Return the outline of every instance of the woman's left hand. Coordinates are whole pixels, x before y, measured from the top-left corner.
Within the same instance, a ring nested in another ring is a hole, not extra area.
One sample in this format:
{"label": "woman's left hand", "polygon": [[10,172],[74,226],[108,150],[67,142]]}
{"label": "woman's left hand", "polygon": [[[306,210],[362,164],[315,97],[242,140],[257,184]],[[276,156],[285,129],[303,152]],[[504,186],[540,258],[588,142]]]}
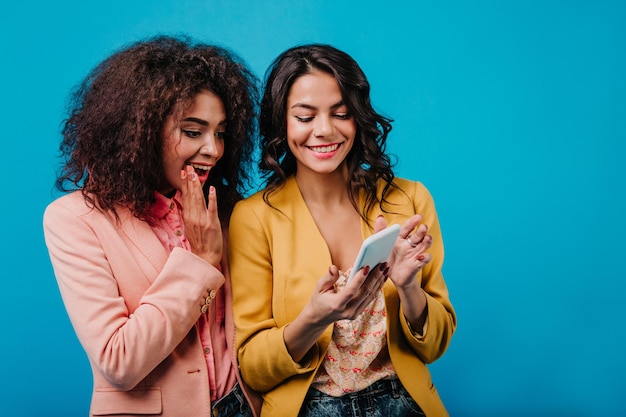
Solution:
{"label": "woman's left hand", "polygon": [[431,246],[432,242],[432,236],[428,234],[428,228],[426,224],[420,223],[422,219],[421,215],[417,214],[408,219],[402,226],[399,235],[388,261],[388,265],[390,269],[390,278],[394,284],[399,289],[403,289],[414,286],[417,274],[427,263],[431,261],[431,255],[426,252]]}

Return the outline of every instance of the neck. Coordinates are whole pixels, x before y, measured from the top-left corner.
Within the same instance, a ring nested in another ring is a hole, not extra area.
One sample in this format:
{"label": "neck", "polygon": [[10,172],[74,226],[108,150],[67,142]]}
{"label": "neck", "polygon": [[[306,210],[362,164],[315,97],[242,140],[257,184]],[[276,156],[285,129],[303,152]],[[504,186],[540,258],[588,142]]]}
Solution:
{"label": "neck", "polygon": [[343,168],[327,174],[321,174],[308,171],[298,170],[295,175],[296,181],[303,197],[307,204],[320,204],[327,207],[337,204],[344,204],[349,201],[347,171]]}

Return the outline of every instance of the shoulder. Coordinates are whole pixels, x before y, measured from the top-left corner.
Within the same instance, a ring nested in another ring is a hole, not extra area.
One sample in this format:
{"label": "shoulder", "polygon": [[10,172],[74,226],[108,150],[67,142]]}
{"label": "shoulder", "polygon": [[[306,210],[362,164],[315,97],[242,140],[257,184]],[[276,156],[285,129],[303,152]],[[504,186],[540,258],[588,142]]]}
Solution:
{"label": "shoulder", "polygon": [[294,178],[290,177],[283,185],[270,193],[265,189],[258,191],[238,202],[235,206],[233,216],[240,216],[242,212],[254,212],[260,216],[273,216],[281,214],[285,214],[292,211],[293,207],[299,205],[301,199],[300,192]]}
{"label": "shoulder", "polygon": [[[104,222],[108,224],[112,224],[116,223],[115,217],[111,213],[102,211],[96,208],[86,200],[82,192],[79,190],[64,195],[51,202],[46,208],[44,212],[44,224],[49,225],[54,225],[55,223],[66,224],[70,223],[73,224],[78,222],[87,224],[91,224]],[[120,220],[124,220],[128,218],[133,217],[129,210],[121,207],[117,209]]]}
{"label": "shoulder", "polygon": [[64,195],[51,202],[46,208],[44,214],[44,218],[46,218],[64,213],[76,217],[80,217],[88,214],[95,209],[90,207],[84,197],[81,191],[75,191]]}
{"label": "shoulder", "polygon": [[253,213],[258,213],[255,215],[258,215],[264,211],[264,207],[266,204],[263,198],[263,191],[257,191],[257,192],[241,200],[236,203],[231,214],[230,223],[235,222],[240,222],[242,218],[249,217]]}
{"label": "shoulder", "polygon": [[[422,182],[396,177],[393,182],[394,186],[389,188],[386,199],[391,199],[395,201],[397,199],[408,199],[414,201],[432,200],[432,196],[426,186]],[[381,193],[385,186],[385,181],[379,181],[378,185],[379,193]]]}

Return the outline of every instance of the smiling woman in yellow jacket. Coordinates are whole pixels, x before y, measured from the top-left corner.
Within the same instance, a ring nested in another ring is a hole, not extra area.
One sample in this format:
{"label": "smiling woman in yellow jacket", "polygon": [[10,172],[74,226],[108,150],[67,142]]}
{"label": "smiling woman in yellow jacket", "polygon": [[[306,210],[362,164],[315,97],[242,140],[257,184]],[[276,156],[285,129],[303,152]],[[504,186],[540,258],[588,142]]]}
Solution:
{"label": "smiling woman in yellow jacket", "polygon": [[[443,263],[443,242],[432,196],[421,183],[395,178],[383,149],[391,122],[374,111],[369,103],[369,85],[357,64],[346,54],[328,45],[308,45],[287,50],[271,66],[261,107],[262,168],[267,174],[267,188],[237,204],[232,214],[229,250],[238,356],[243,378],[251,387],[263,393],[262,416],[291,416],[352,415],[383,416],[443,416],[447,414],[426,366],[444,354],[456,327],[456,318],[441,271]],[[403,225],[388,262],[363,268],[347,284],[345,280],[363,239],[393,222]]]}

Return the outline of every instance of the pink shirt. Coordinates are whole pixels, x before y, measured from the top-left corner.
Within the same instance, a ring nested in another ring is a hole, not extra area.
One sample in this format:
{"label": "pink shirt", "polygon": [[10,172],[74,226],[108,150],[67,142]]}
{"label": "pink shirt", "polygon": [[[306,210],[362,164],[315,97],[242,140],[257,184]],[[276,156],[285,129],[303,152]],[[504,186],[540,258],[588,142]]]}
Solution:
{"label": "pink shirt", "polygon": [[[211,401],[217,401],[229,393],[236,383],[236,374],[231,360],[226,341],[225,322],[225,292],[223,287],[218,290],[215,298],[205,313],[201,315],[196,325],[198,329],[204,352],[208,372]],[[175,247],[181,247],[190,251],[190,245],[185,235],[181,211],[182,207],[179,191],[171,200],[159,193],[155,193],[157,201],[150,211],[154,218],[151,222],[151,226],[157,236],[166,249],[170,251]]]}

